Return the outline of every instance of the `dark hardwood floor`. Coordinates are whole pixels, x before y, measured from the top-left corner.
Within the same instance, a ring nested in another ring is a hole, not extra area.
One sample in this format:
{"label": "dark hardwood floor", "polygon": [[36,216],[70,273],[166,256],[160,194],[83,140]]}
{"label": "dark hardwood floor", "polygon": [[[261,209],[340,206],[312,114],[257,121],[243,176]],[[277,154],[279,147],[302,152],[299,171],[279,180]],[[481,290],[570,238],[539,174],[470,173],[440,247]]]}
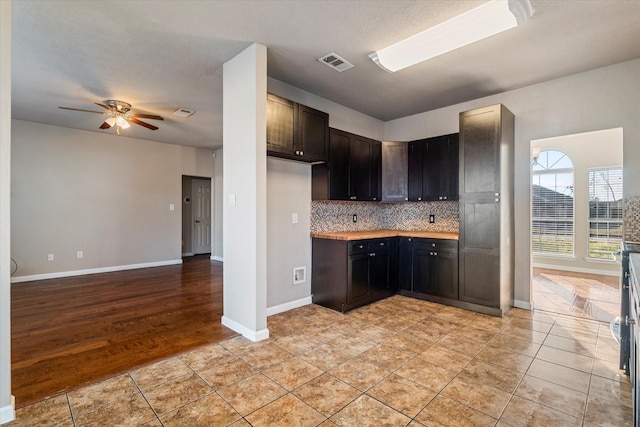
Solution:
{"label": "dark hardwood floor", "polygon": [[11,307],[12,323],[12,390],[18,408],[65,390],[69,390],[196,347],[235,336],[235,332],[221,325],[222,307],[222,263],[210,261],[208,255],[188,258],[180,265],[142,269],[21,283],[12,285]]}

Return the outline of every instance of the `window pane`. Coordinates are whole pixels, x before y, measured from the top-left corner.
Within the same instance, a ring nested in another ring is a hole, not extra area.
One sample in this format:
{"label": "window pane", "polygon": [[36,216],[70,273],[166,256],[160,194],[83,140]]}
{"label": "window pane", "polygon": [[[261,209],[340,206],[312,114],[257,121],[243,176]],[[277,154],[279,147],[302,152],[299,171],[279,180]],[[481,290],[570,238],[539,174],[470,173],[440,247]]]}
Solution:
{"label": "window pane", "polygon": [[553,150],[547,150],[541,152],[533,166],[532,187],[532,232],[533,252],[537,254],[570,256],[574,254],[574,201],[573,197],[574,185],[574,179],[571,160],[564,153]]}
{"label": "window pane", "polygon": [[622,198],[622,168],[602,168],[598,169],[590,169],[588,173],[589,197],[589,247],[588,256],[592,258],[605,259],[613,259],[611,252],[619,250],[622,239],[622,217],[623,213]]}

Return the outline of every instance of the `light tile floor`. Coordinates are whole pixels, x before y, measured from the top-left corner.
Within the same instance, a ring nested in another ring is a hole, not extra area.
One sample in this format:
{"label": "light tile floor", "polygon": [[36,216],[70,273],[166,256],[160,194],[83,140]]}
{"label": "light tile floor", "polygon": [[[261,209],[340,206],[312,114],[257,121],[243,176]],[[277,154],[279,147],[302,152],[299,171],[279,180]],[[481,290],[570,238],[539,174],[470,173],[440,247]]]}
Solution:
{"label": "light tile floor", "polygon": [[608,322],[620,315],[620,292],[619,277],[598,275],[534,268],[532,277],[534,306],[538,309],[551,312]]}
{"label": "light tile floor", "polygon": [[80,426],[402,426],[632,426],[631,392],[628,378],[617,369],[617,346],[604,323],[549,313],[513,309],[502,319],[399,296],[395,296],[343,315],[313,304],[268,318],[271,339],[256,343],[237,337],[201,348],[20,409],[11,427],[31,425]]}

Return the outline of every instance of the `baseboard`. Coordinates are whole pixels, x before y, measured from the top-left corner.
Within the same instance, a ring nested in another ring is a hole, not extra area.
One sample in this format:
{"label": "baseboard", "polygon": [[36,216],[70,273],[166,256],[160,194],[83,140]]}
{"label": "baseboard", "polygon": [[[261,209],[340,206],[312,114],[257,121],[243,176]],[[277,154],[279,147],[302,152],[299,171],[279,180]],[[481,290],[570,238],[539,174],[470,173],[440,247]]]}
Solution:
{"label": "baseboard", "polygon": [[210,260],[216,261],[223,262],[223,258],[221,257],[216,256],[212,255],[210,256]]}
{"label": "baseboard", "polygon": [[3,407],[0,407],[0,424],[4,424],[12,421],[15,420],[15,398],[12,394],[11,399],[11,404]]}
{"label": "baseboard", "polygon": [[532,310],[532,306],[530,302],[523,301],[519,300],[514,300],[514,307],[517,308],[528,310]]}
{"label": "baseboard", "polygon": [[551,264],[537,263],[533,263],[533,268],[539,268],[555,270],[582,273],[599,275],[614,276],[620,276],[620,272],[621,268],[616,271],[612,271],[593,269],[567,266],[563,266]]}
{"label": "baseboard", "polygon": [[182,253],[182,257],[189,257],[194,256],[194,253],[192,252],[184,252],[186,253]]}
{"label": "baseboard", "polygon": [[134,264],[90,269],[67,271],[41,274],[24,276],[12,277],[11,279],[11,283],[17,283],[47,279],[68,277],[91,274],[112,272],[136,269],[163,266],[182,264],[182,259],[178,260],[171,260],[155,262]]}
{"label": "baseboard", "polygon": [[265,340],[269,338],[269,330],[266,328],[258,331],[254,331],[227,317],[228,316],[223,316],[221,320],[223,325],[242,335],[246,338],[254,342]]}
{"label": "baseboard", "polygon": [[311,296],[303,298],[293,301],[267,308],[266,312],[268,317],[270,316],[285,312],[300,307],[311,304],[312,300]]}

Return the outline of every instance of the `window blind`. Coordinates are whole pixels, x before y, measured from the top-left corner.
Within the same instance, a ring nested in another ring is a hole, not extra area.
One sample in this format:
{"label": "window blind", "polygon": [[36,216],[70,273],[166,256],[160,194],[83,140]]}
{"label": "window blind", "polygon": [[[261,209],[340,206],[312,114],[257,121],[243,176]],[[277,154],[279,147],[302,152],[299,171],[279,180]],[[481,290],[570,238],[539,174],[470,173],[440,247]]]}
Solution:
{"label": "window blind", "polygon": [[539,157],[534,160],[532,182],[532,252],[539,255],[574,256],[575,235],[574,228],[574,177],[572,161],[563,153],[552,149],[540,153]]}
{"label": "window blind", "polygon": [[612,252],[619,250],[623,235],[623,205],[622,192],[623,188],[622,167],[612,168],[593,168],[588,170],[589,202],[589,244],[588,257],[598,259],[613,259]]}

